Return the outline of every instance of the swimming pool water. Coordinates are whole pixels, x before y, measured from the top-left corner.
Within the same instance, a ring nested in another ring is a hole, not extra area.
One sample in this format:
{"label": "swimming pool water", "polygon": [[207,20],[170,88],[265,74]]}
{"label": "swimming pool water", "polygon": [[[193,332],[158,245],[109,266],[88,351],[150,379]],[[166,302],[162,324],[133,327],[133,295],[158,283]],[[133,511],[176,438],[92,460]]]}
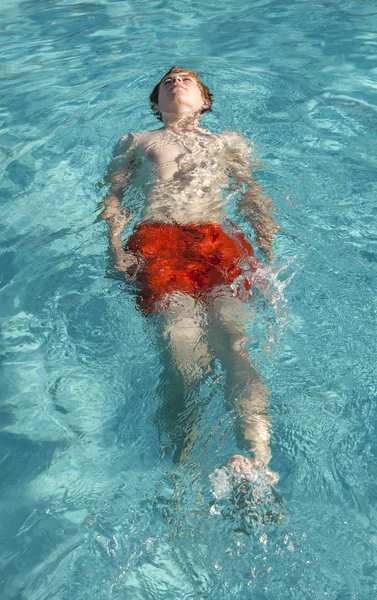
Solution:
{"label": "swimming pool water", "polygon": [[[2,600],[151,599],[221,598],[373,600],[377,589],[376,438],[376,274],[377,10],[373,1],[258,0],[250,3],[217,1],[196,2],[141,0],[91,2],[6,0],[1,6],[1,198],[0,295],[1,356],[0,445],[0,587]],[[94,223],[104,191],[99,185],[117,139],[126,132],[157,127],[147,101],[152,87],[172,64],[196,70],[215,95],[214,111],[202,122],[213,131],[236,130],[253,140],[264,167],[254,174],[274,200],[282,230],[276,238],[276,272],[282,286],[295,273],[285,290],[284,324],[261,311],[258,315],[262,334],[266,324],[274,323],[275,342],[266,350],[258,336],[249,351],[271,393],[273,469],[280,473],[278,488],[287,515],[280,525],[258,526],[250,535],[237,531],[239,523],[211,511],[211,474],[236,450],[231,413],[225,413],[221,371],[206,378],[197,394],[211,400],[200,424],[201,434],[190,463],[178,467],[162,456],[155,423],[161,368],[156,327],[136,311],[131,290],[110,271],[105,224]]]}

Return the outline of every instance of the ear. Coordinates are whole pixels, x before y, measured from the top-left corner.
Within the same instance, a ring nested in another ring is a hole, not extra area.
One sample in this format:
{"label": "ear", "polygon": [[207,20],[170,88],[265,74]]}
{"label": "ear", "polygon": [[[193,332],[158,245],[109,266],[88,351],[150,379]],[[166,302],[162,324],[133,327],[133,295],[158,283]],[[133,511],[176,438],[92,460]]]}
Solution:
{"label": "ear", "polygon": [[203,103],[202,108],[204,109],[208,109],[210,106],[210,102],[209,100],[205,100]]}

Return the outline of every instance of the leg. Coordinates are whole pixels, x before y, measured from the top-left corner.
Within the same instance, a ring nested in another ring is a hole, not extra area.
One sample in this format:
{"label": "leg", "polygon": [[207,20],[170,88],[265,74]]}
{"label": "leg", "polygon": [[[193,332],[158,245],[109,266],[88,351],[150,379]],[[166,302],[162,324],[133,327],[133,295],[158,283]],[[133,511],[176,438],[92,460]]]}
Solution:
{"label": "leg", "polygon": [[[210,313],[210,340],[212,348],[221,360],[226,376],[226,389],[228,405],[233,397],[238,399],[236,409],[240,416],[238,435],[241,447],[245,445],[251,450],[254,456],[253,463],[257,466],[267,468],[271,458],[271,451],[269,446],[271,421],[267,411],[269,390],[262,384],[258,374],[251,364],[247,348],[246,321],[248,316],[243,302],[233,297],[228,289],[219,289],[211,296]],[[248,468],[242,456],[237,455],[228,461],[236,470],[244,470]]]}
{"label": "leg", "polygon": [[201,401],[196,392],[204,374],[209,370],[212,358],[210,354],[206,337],[206,317],[203,305],[186,294],[176,293],[170,300],[169,308],[162,314],[162,334],[161,339],[163,363],[163,371],[160,382],[160,388],[163,398],[163,404],[157,415],[157,420],[161,434],[168,438],[168,444],[174,445],[174,461],[179,462],[188,456],[198,436],[197,424],[207,404]]}
{"label": "leg", "polygon": [[202,303],[185,294],[176,292],[171,298],[169,307],[164,313],[162,336],[169,348],[171,360],[175,368],[181,375],[187,386],[191,386],[199,381],[204,373],[209,367],[211,360],[206,335],[206,314]]}

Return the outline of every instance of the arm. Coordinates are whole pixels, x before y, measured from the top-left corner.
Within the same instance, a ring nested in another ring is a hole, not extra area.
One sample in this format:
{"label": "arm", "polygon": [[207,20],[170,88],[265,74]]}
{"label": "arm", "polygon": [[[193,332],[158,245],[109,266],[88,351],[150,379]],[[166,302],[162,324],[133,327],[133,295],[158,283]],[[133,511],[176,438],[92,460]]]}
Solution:
{"label": "arm", "polygon": [[136,263],[135,257],[124,251],[122,246],[121,235],[126,224],[131,220],[133,215],[129,214],[126,210],[121,208],[121,202],[124,190],[129,183],[133,173],[134,163],[134,154],[133,150],[134,136],[130,134],[123,137],[117,145],[114,151],[113,159],[108,168],[105,178],[105,183],[111,185],[108,193],[100,205],[103,209],[98,218],[108,221],[109,231],[110,250],[114,258],[115,266],[118,270],[126,271]]}
{"label": "arm", "polygon": [[253,166],[250,156],[250,151],[244,139],[237,134],[232,134],[231,138],[232,142],[230,149],[231,159],[230,172],[234,182],[234,189],[240,194],[240,198],[238,202],[238,208],[251,223],[254,229],[258,246],[268,259],[272,260],[275,256],[272,251],[274,235],[280,229],[272,215],[273,209],[273,202],[272,198],[268,197],[263,190],[251,175],[251,170]]}

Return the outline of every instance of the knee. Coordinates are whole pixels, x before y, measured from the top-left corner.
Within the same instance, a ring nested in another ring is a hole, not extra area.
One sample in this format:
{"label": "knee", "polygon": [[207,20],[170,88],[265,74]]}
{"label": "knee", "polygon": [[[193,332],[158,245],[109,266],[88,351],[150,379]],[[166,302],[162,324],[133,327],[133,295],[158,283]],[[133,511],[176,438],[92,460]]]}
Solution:
{"label": "knee", "polygon": [[246,344],[246,340],[245,336],[240,336],[238,337],[234,337],[232,341],[231,342],[231,350],[233,353],[240,354],[247,352]]}
{"label": "knee", "polygon": [[165,339],[169,340],[171,344],[182,344],[191,346],[191,347],[196,345],[200,339],[202,335],[202,331],[200,327],[192,321],[192,319],[184,317],[179,319],[179,321],[166,327],[164,331],[164,335]]}

